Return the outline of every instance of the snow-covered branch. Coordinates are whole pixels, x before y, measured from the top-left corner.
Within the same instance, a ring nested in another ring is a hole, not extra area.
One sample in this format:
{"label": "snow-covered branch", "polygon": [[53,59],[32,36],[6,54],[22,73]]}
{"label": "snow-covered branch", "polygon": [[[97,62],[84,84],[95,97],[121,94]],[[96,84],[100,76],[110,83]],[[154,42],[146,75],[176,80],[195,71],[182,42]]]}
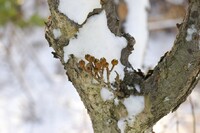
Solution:
{"label": "snow-covered branch", "polygon": [[176,110],[179,105],[183,102],[191,92],[198,81],[200,76],[200,16],[200,2],[194,0],[190,3],[187,14],[183,22],[179,27],[179,34],[178,34],[172,50],[163,56],[157,66],[146,75],[143,72],[134,70],[134,65],[129,58],[136,40],[129,33],[128,27],[123,28],[126,16],[131,7],[127,6],[128,0],[100,0],[91,0],[87,2],[80,0],[73,1],[69,0],[59,0],[61,1],[48,0],[51,16],[46,24],[46,38],[55,51],[54,56],[60,59],[66,70],[70,81],[72,82],[79,94],[87,109],[92,121],[94,132],[98,133],[103,132],[107,133],[130,132],[139,133],[149,131],[156,122],[171,111]]}

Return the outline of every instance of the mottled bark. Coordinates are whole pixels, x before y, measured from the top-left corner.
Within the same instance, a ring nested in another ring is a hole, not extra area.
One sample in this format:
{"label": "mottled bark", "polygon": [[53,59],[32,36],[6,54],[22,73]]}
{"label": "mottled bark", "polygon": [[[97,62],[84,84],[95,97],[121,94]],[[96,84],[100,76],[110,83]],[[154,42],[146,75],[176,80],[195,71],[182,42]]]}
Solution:
{"label": "mottled bark", "polygon": [[[127,126],[125,133],[139,133],[148,132],[156,122],[170,112],[176,110],[182,102],[184,102],[195,86],[200,78],[200,0],[191,0],[185,18],[179,28],[179,32],[173,46],[172,50],[163,57],[155,68],[146,75],[139,71],[135,71],[130,72],[125,69],[125,78],[118,84],[120,88],[114,92],[115,96],[120,98],[121,102],[126,97],[132,94],[135,95],[143,95],[145,98],[145,108],[141,113],[137,115],[134,124]],[[76,36],[78,29],[83,25],[79,25],[70,20],[69,18],[58,11],[58,0],[48,0],[49,7],[51,12],[51,16],[46,24],[46,38],[51,46],[55,50],[54,55],[55,57],[59,58],[65,69],[70,80],[73,84],[78,92],[88,112],[92,121],[93,127],[95,133],[119,133],[120,131],[117,125],[118,120],[122,117],[127,115],[126,107],[119,102],[118,106],[115,105],[113,100],[107,101],[103,101],[100,95],[100,90],[106,84],[100,83],[94,83],[94,78],[89,74],[78,67],[76,57],[72,56],[66,64],[64,61],[64,56],[63,47],[67,45],[70,38]],[[97,9],[87,16],[91,18],[93,14],[98,14],[102,10],[106,11],[108,26],[112,33],[118,36],[124,36],[127,40],[127,47],[121,51],[121,63],[127,67],[132,68],[128,60],[129,55],[133,49],[134,42],[134,38],[124,32],[121,26],[116,11],[116,6],[112,0],[102,0],[102,9]],[[126,85],[134,87],[134,84],[139,84],[143,90],[139,93],[134,91],[129,91]],[[61,29],[62,36],[55,40],[52,31],[57,28]],[[188,32],[188,28],[190,28],[193,27],[197,30],[191,36],[192,40],[187,41]]]}

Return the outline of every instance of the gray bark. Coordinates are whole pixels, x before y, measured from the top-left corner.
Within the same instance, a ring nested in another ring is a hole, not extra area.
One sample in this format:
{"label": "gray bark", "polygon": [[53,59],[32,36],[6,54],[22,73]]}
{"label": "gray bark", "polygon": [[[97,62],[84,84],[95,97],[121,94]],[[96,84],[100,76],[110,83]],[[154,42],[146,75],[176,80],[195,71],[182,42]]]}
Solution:
{"label": "gray bark", "polygon": [[[125,70],[125,76],[120,83],[120,88],[114,93],[116,97],[120,97],[121,100],[130,95],[143,95],[145,98],[145,107],[143,111],[136,116],[135,122],[131,126],[127,126],[124,133],[140,133],[147,132],[159,120],[170,112],[176,110],[180,104],[184,102],[188,96],[192,91],[200,78],[200,0],[191,0],[185,17],[182,23],[178,28],[179,31],[171,51],[166,53],[155,68],[146,75],[139,71],[129,72]],[[84,71],[77,65],[78,61],[73,55],[71,57],[67,63],[64,62],[64,56],[63,47],[67,45],[71,37],[75,36],[78,30],[83,25],[79,25],[70,20],[69,18],[58,11],[59,0],[48,0],[49,8],[51,12],[51,16],[46,24],[46,31],[45,35],[50,45],[55,51],[53,53],[55,57],[59,58],[64,67],[71,82],[72,82],[80,96],[88,112],[92,121],[93,127],[95,133],[119,133],[120,131],[117,125],[118,120],[123,116],[127,116],[127,111],[123,104],[115,105],[113,100],[107,101],[104,102],[101,98],[100,91],[104,85],[103,83],[95,84],[91,82],[95,78]],[[97,14],[104,10],[106,11],[108,26],[111,32],[118,36],[124,36],[128,42],[127,47],[122,50],[121,55],[121,62],[124,66],[132,68],[132,67],[128,61],[128,57],[133,49],[134,42],[134,38],[124,32],[119,23],[120,23],[115,10],[116,6],[112,0],[102,0],[102,9],[96,9],[88,15],[88,18],[95,14]],[[139,84],[142,88],[142,92],[138,93],[127,90],[127,85],[134,87],[134,84]],[[188,28],[191,28],[192,26],[198,31],[193,33],[191,42],[186,40]],[[60,27],[62,35],[58,39],[54,39],[52,30]]]}

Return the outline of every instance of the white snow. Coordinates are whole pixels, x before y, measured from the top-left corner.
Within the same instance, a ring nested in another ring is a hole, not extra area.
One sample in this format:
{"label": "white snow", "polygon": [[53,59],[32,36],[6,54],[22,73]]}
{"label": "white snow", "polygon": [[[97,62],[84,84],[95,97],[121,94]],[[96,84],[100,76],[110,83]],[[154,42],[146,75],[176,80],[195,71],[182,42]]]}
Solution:
{"label": "white snow", "polygon": [[136,42],[136,43],[134,46],[134,50],[132,54],[130,55],[129,60],[132,65],[135,69],[139,69],[138,68],[142,69],[141,66],[142,68],[145,52],[145,50],[149,32],[148,34],[147,12],[146,10],[149,5],[149,1],[147,0],[125,0],[128,6],[128,14],[125,24],[124,22],[125,31],[129,33],[135,38]]}
{"label": "white snow", "polygon": [[118,122],[117,124],[119,129],[120,129],[121,133],[124,133],[125,127],[126,129],[126,123],[127,125],[126,120],[125,118],[121,118]]}
{"label": "white snow", "polygon": [[199,79],[200,78],[200,74],[198,74],[196,78],[197,79]]}
{"label": "white snow", "polygon": [[134,88],[134,87],[127,85],[127,89],[129,90],[133,90]]}
{"label": "white snow", "polygon": [[130,122],[129,123],[127,123],[131,125],[134,121],[134,117],[144,109],[144,96],[136,96],[130,95],[127,99],[126,97],[123,103],[124,104],[126,108],[128,113],[128,117],[127,118],[129,119],[126,119]]}
{"label": "white snow", "polygon": [[114,103],[116,106],[119,105],[119,100],[120,99],[116,98],[114,99]]}
{"label": "white snow", "polygon": [[[30,32],[30,28],[26,29],[20,30],[17,28],[14,33],[10,32],[4,27],[0,27],[0,66],[1,70],[0,83],[1,88],[0,91],[0,133],[93,133],[91,121],[89,121],[89,117],[75,89],[72,84],[68,82],[59,61],[52,59],[52,55],[49,53],[53,50],[48,47],[48,43],[42,36],[44,35],[43,28],[31,28],[34,32]],[[181,133],[187,133],[192,132],[192,119],[190,111],[190,105],[187,101],[179,108],[177,113],[179,117],[172,114],[168,115],[167,122],[165,118],[161,120],[166,122],[156,126],[160,131],[154,129],[156,133],[161,133],[165,132],[176,133],[178,125]],[[164,53],[165,51],[170,50],[171,47],[175,38],[175,34],[168,33],[164,34],[158,32],[151,37],[146,60],[147,66],[153,67]],[[30,105],[29,100],[24,94],[24,88],[20,86],[16,79],[17,79],[13,74],[13,69],[9,68],[8,57],[3,46],[7,46],[6,40],[10,40],[8,33],[12,33],[12,40],[14,44],[10,50],[10,57],[14,60],[12,62],[17,70],[22,69],[21,73],[31,92],[32,92],[34,103],[34,111],[27,107]],[[198,117],[200,112],[199,105],[199,88],[197,85],[196,91],[193,91],[193,100],[195,100],[196,125],[197,131],[200,131]],[[118,122],[118,126],[123,132],[127,124],[128,117],[126,118],[121,118]],[[35,9],[33,5],[33,0],[23,1],[30,4],[26,8],[26,15],[28,10],[30,12],[28,16],[32,14]],[[32,120],[35,116],[30,113],[35,112],[37,120]],[[43,7],[40,13],[44,13],[47,9]],[[200,74],[195,77],[200,79]],[[42,65],[37,65],[36,61],[37,61]],[[47,70],[47,72],[43,74],[43,70]],[[44,78],[46,73],[48,79]],[[143,27],[140,24],[137,28]],[[134,12],[138,12],[137,7]],[[165,101],[169,100],[166,96]],[[113,102],[118,100],[116,97]],[[46,68],[41,70],[40,68]],[[177,125],[177,121],[180,123]],[[37,53],[36,55],[32,53]]]}
{"label": "white snow", "polygon": [[196,27],[195,29],[195,25],[191,25],[191,27],[187,29],[187,33],[186,40],[188,41],[192,41],[192,37],[193,33],[197,32]]}
{"label": "white snow", "polygon": [[101,8],[100,0],[60,0],[59,7],[58,5],[58,10],[63,13],[68,17],[75,22],[79,24],[82,24],[86,19],[88,14],[94,10],[96,8]]}
{"label": "white snow", "polygon": [[127,68],[128,73],[129,72],[133,72],[134,70],[131,68]]}
{"label": "white snow", "polygon": [[[120,59],[120,57],[122,48],[126,47],[126,41],[123,37],[119,37],[115,36],[108,28],[105,12],[104,10],[103,12],[90,18],[87,22],[83,27],[79,29],[79,33],[77,33],[77,38],[72,38],[70,41],[68,46],[64,47],[64,58],[65,62],[69,59],[69,55],[72,54],[79,58],[80,59],[84,59],[84,56],[87,54],[93,55],[94,57],[99,59],[103,57],[105,57],[109,64],[113,59],[121,60]],[[117,71],[121,79],[123,78],[124,74],[123,70],[124,66],[119,62],[119,64],[115,66],[114,70],[111,74],[110,77],[110,81],[113,82],[116,76],[116,72],[115,74],[114,71]]]}
{"label": "white snow", "polygon": [[61,32],[60,29],[53,29],[53,34],[55,39],[57,39],[61,36]]}
{"label": "white snow", "polygon": [[126,109],[128,113],[129,114],[125,117],[119,119],[118,122],[118,127],[121,131],[121,133],[124,133],[124,131],[126,127],[126,125],[129,125],[131,127],[133,125],[135,118],[135,116],[139,114],[139,113],[143,111],[144,107],[144,96],[136,96],[130,95],[129,97],[124,99],[123,103],[126,108]]}
{"label": "white snow", "polygon": [[127,89],[129,90],[133,90],[135,86],[136,91],[137,89],[137,92],[140,92],[141,90],[140,85],[136,84],[134,86],[134,87],[130,86],[128,84]]}
{"label": "white snow", "polygon": [[101,97],[103,100],[104,101],[110,100],[114,99],[114,94],[106,88],[102,88],[100,92],[101,96]]}
{"label": "white snow", "polygon": [[140,85],[136,84],[135,83],[135,88],[138,92],[142,92],[141,91]]}
{"label": "white snow", "polygon": [[171,34],[173,33],[159,32],[154,32],[156,33],[152,33],[150,37],[151,39],[149,40],[148,49],[146,50],[147,52],[145,58],[145,64],[146,68],[151,68],[151,69],[155,67],[160,59],[160,57],[164,55],[165,52],[170,50],[172,48],[176,35],[175,33]]}

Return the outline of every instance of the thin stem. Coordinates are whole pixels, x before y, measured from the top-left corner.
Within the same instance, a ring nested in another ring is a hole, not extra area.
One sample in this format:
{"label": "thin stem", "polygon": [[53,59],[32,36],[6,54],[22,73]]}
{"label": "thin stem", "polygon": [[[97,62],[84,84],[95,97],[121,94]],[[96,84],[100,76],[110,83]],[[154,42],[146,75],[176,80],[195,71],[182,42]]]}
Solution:
{"label": "thin stem", "polygon": [[194,105],[192,99],[191,95],[190,97],[189,95],[189,102],[191,107],[191,111],[193,120],[192,125],[193,123],[193,133],[196,133],[196,121],[195,116]]}
{"label": "thin stem", "polygon": [[176,120],[176,129],[177,133],[179,133],[179,123],[178,112],[176,110],[175,114]]}

